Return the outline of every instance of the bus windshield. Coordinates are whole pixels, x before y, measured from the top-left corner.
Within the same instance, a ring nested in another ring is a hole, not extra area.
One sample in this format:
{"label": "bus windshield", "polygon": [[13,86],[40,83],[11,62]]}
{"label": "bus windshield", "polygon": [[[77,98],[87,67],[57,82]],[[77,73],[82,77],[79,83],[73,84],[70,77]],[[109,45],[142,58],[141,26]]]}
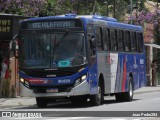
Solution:
{"label": "bus windshield", "polygon": [[20,36],[19,47],[20,45],[19,55],[20,53],[20,65],[21,67],[30,68],[43,68],[62,67],[71,67],[84,64],[86,63],[86,55],[85,40],[84,33],[80,32],[68,32],[64,33],[50,33],[24,34]]}

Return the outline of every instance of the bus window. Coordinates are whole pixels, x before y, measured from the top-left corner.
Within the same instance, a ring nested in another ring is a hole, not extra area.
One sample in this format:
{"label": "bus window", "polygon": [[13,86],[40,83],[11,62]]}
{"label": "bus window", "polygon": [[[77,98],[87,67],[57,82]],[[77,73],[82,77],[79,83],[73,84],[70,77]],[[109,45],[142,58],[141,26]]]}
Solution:
{"label": "bus window", "polygon": [[131,48],[133,52],[136,52],[137,50],[137,44],[136,33],[135,32],[131,32]]}
{"label": "bus window", "polygon": [[114,46],[116,52],[118,49],[118,33],[116,29],[115,31],[115,35]]}
{"label": "bus window", "polygon": [[138,51],[140,54],[143,50],[143,37],[142,33],[137,33],[137,37],[138,45]]}
{"label": "bus window", "polygon": [[103,38],[104,50],[107,50],[107,42],[106,33],[106,29],[104,27],[103,32]]}
{"label": "bus window", "polygon": [[87,33],[89,34],[93,34],[94,32],[94,26],[91,24],[90,23],[87,27]]}
{"label": "bus window", "polygon": [[110,33],[109,29],[104,29],[104,49],[108,51],[110,50],[110,34],[108,33]]}
{"label": "bus window", "polygon": [[118,48],[120,52],[123,52],[124,50],[124,40],[123,31],[122,30],[118,30],[118,36],[117,34],[118,38],[117,36],[118,42]]}
{"label": "bus window", "polygon": [[114,29],[110,29],[110,35],[111,39],[110,37],[111,41],[111,50],[113,51],[117,51],[117,40],[116,33],[117,33]]}
{"label": "bus window", "polygon": [[130,36],[130,32],[129,31],[125,31],[124,33],[125,43],[125,52],[130,52],[131,50],[131,45]]}
{"label": "bus window", "polygon": [[96,37],[97,45],[96,43],[97,49],[98,51],[102,51],[103,50],[103,46],[102,33],[102,28],[97,28],[96,31]]}
{"label": "bus window", "polygon": [[89,40],[90,38],[91,40],[94,35],[94,25],[93,24],[89,24],[87,27],[87,34],[90,35],[88,34],[93,35],[93,36],[88,36],[87,40],[88,39],[88,54],[89,56],[88,57],[94,56],[95,54],[95,49],[94,51],[91,47],[92,45],[90,44],[92,44],[90,40]]}

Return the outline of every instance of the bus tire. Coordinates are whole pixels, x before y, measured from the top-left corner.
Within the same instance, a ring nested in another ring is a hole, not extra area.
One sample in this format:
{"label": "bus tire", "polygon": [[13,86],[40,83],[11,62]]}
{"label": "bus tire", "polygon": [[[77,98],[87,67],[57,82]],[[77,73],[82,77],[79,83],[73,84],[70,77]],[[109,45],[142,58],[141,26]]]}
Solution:
{"label": "bus tire", "polygon": [[41,108],[46,108],[47,106],[47,100],[44,98],[40,97],[36,97],[36,102],[38,107]]}
{"label": "bus tire", "polygon": [[133,99],[133,85],[132,78],[130,77],[128,89],[128,91],[124,93],[125,95],[124,96],[124,100],[127,101],[132,101]]}
{"label": "bus tire", "polygon": [[128,102],[133,100],[133,84],[131,76],[130,78],[128,86],[130,87],[128,87],[128,91],[127,92],[117,93],[116,92],[115,96],[117,102],[122,102],[127,101]]}
{"label": "bus tire", "polygon": [[102,98],[102,94],[103,96],[102,92],[102,88],[101,84],[98,84],[98,94],[92,95],[91,94],[90,99],[91,105],[95,106],[99,106],[100,105],[102,101],[101,102]]}

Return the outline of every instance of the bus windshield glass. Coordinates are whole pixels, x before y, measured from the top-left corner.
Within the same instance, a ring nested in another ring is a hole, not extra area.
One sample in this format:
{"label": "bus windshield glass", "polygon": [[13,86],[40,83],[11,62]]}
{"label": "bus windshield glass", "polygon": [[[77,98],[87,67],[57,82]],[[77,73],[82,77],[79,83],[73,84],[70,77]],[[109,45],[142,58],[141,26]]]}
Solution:
{"label": "bus windshield glass", "polygon": [[85,40],[84,33],[80,32],[66,32],[62,33],[55,33],[27,34],[22,34],[20,37],[19,45],[20,47],[19,54],[21,54],[20,57],[20,65],[21,67],[30,68],[43,68],[62,67],[71,67],[81,65],[86,63],[86,55]]}

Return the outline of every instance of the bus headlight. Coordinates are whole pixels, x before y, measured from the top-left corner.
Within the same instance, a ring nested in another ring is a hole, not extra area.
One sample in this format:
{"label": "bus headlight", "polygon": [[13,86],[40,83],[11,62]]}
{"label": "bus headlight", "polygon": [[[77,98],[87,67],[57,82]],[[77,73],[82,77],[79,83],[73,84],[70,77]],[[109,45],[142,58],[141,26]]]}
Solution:
{"label": "bus headlight", "polygon": [[84,74],[81,78],[81,82],[85,81],[87,78],[86,74],[85,76]]}
{"label": "bus headlight", "polygon": [[29,82],[25,80],[25,82],[24,82],[26,87],[29,87]]}
{"label": "bus headlight", "polygon": [[76,86],[83,82],[87,79],[87,75],[83,75],[82,77],[77,79],[75,82],[75,86]]}
{"label": "bus headlight", "polygon": [[75,86],[79,85],[81,82],[80,78],[75,81]]}
{"label": "bus headlight", "polygon": [[22,78],[20,78],[20,82],[24,83],[24,79]]}

